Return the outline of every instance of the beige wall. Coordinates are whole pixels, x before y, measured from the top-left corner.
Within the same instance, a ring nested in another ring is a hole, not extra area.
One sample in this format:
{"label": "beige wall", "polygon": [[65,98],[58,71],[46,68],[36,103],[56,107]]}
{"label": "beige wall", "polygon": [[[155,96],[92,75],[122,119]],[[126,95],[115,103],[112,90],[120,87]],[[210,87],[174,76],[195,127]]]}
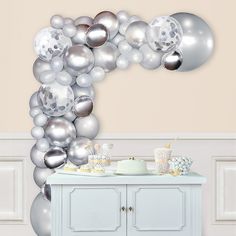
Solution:
{"label": "beige wall", "polygon": [[83,0],[1,0],[0,7],[1,29],[1,47],[0,66],[1,70],[0,101],[1,114],[0,127],[0,132],[16,131],[23,132],[30,130],[33,124],[28,114],[28,101],[30,96],[39,86],[32,76],[32,64],[36,58],[32,46],[33,37],[39,29],[49,24],[50,16],[57,13],[72,17],[83,15],[95,16],[99,12],[106,9],[116,12],[123,9],[140,16],[147,22],[156,16],[170,14],[180,11],[191,12],[203,17],[212,28],[215,35],[216,43],[215,52],[211,60],[198,70],[186,73],[169,72],[165,70],[147,71],[137,65],[126,71],[115,71],[108,75],[105,81],[96,85],[97,96],[95,112],[101,121],[102,132],[214,132],[236,132],[236,111],[235,107],[236,95],[235,56],[235,40],[236,36],[234,20],[236,4],[234,0],[229,0],[225,2],[212,0],[183,0],[179,1],[165,0],[128,0],[124,1],[106,0]]}

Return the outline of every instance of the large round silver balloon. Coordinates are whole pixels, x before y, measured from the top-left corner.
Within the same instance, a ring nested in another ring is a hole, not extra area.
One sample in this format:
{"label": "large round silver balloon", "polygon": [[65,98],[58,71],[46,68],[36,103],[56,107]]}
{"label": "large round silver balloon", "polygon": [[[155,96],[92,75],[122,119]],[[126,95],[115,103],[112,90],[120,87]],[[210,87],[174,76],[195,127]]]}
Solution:
{"label": "large round silver balloon", "polygon": [[33,163],[35,165],[40,168],[46,168],[46,166],[44,162],[44,156],[46,152],[42,152],[37,149],[36,145],[34,145],[31,150],[30,154],[31,160]]}
{"label": "large round silver balloon", "polygon": [[86,34],[86,42],[89,47],[94,48],[102,46],[108,39],[109,35],[107,30],[105,26],[101,24],[95,24],[91,26],[90,26]]}
{"label": "large round silver balloon", "polygon": [[95,91],[93,86],[87,87],[81,87],[76,84],[75,83],[72,87],[74,94],[75,98],[85,95],[91,97],[93,100],[95,97]]}
{"label": "large round silver balloon", "polygon": [[39,58],[37,58],[33,65],[33,72],[34,76],[37,80],[37,81],[41,82],[40,80],[40,76],[43,72],[48,71],[52,70],[51,69],[51,67],[50,63],[44,61]]}
{"label": "large round silver balloon", "polygon": [[76,131],[74,126],[71,122],[64,118],[60,117],[60,118],[50,118],[45,127],[45,137],[47,138],[51,145],[62,147],[67,147],[72,140],[76,138]]}
{"label": "large round silver balloon", "polygon": [[94,57],[92,51],[87,47],[83,45],[75,45],[71,47],[70,47],[66,53],[64,58],[65,60],[66,66],[78,72],[79,73],[85,73],[89,72],[92,68],[94,64]]}
{"label": "large round silver balloon", "polygon": [[148,69],[153,70],[159,67],[160,67],[163,54],[164,53],[154,51],[146,44],[142,46],[141,45],[140,52],[142,53],[143,57],[143,59],[141,63],[140,63],[144,68]]}
{"label": "large round silver balloon", "polygon": [[99,131],[99,123],[95,115],[91,114],[89,116],[77,118],[75,121],[75,125],[77,133],[77,136],[81,137],[85,137],[90,139],[94,139],[97,135]]}
{"label": "large round silver balloon", "polygon": [[47,200],[51,201],[51,186],[48,184],[44,184],[41,189],[41,192]]}
{"label": "large round silver balloon", "polygon": [[146,30],[148,25],[146,22],[142,21],[136,21],[132,23],[131,23],[128,27],[125,33],[125,36],[128,43],[133,47],[138,48],[144,44],[145,42],[146,44]]}
{"label": "large round silver balloon", "polygon": [[181,42],[183,33],[181,26],[177,20],[172,17],[166,16],[160,16],[162,17],[158,17],[151,21],[151,22],[147,28],[146,34],[147,38],[147,41],[149,45],[153,50],[158,51],[169,52],[174,50],[178,47]]}
{"label": "large round silver balloon", "polygon": [[31,224],[36,234],[42,236],[50,236],[51,234],[51,210],[50,201],[47,200],[42,193],[39,193],[34,200],[31,207],[30,216]]}
{"label": "large round silver balloon", "polygon": [[214,37],[210,28],[204,20],[197,16],[189,13],[182,12],[178,13],[172,15],[172,17],[176,19],[180,24],[183,30],[183,38],[179,47],[177,48],[182,52],[183,58],[183,64],[179,67],[178,71],[189,71],[197,68],[207,61],[212,54],[214,49]]}
{"label": "large round silver balloon", "polygon": [[78,138],[72,141],[68,149],[68,157],[70,161],[74,164],[78,166],[89,163],[88,162],[88,155],[90,155],[94,154],[94,150],[91,141],[87,138],[86,138],[80,137],[82,138]]}
{"label": "large round silver balloon", "polygon": [[72,39],[72,42],[76,44],[86,44],[86,34],[89,27],[89,26],[85,24],[81,24],[76,27],[77,29],[77,31],[75,35]]}
{"label": "large round silver balloon", "polygon": [[76,116],[80,117],[84,117],[90,115],[91,111],[92,113],[93,107],[93,102],[91,98],[91,97],[84,95],[85,96],[81,96],[75,99],[74,104],[73,110]]}
{"label": "large round silver balloon", "polygon": [[77,18],[76,18],[74,22],[75,26],[82,25],[82,24],[90,26],[93,24],[93,19],[91,17],[87,16],[81,16]]}
{"label": "large round silver balloon", "polygon": [[49,61],[55,56],[59,56],[65,53],[68,48],[72,46],[72,43],[70,38],[65,36],[62,31],[61,29],[57,29],[49,27],[45,28],[38,32],[35,38],[34,43],[34,48],[36,53],[39,57],[41,59],[48,62]]}
{"label": "large round silver balloon", "polygon": [[119,21],[116,15],[113,13],[109,11],[103,11],[101,12],[95,16],[94,20],[94,24],[100,24],[104,25],[107,29],[109,33],[109,39],[111,39],[115,37],[118,32],[119,28]]}
{"label": "large round silver balloon", "polygon": [[173,52],[163,56],[162,61],[163,66],[167,69],[170,70],[177,70],[181,65],[183,61],[183,58],[181,52],[177,51],[175,51]]}
{"label": "large round silver balloon", "polygon": [[63,148],[57,147],[52,147],[45,153],[44,157],[44,161],[46,166],[47,167],[51,169],[57,168],[65,164],[67,157],[67,155]]}
{"label": "large round silver balloon", "polygon": [[104,72],[109,72],[115,69],[116,67],[116,61],[120,53],[119,52],[119,51],[115,45],[109,42],[106,43],[100,47],[93,50],[95,59],[95,65],[101,67],[106,71]]}
{"label": "large round silver balloon", "polygon": [[72,88],[69,86],[64,86],[58,83],[58,82],[54,82],[50,84],[43,84],[40,88],[38,94],[38,99],[42,107],[44,113],[50,116],[61,116],[68,112],[72,107],[73,106],[74,96]]}
{"label": "large round silver balloon", "polygon": [[48,176],[52,175],[55,171],[52,169],[45,168],[41,168],[35,167],[34,171],[33,176],[35,182],[38,186],[39,187],[41,188],[46,182]]}

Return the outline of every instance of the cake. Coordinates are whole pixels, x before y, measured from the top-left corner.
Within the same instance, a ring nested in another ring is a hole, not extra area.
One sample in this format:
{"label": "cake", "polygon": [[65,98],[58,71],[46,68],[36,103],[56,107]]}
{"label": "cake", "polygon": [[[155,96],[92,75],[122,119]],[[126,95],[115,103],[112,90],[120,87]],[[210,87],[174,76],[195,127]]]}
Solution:
{"label": "cake", "polygon": [[75,165],[71,163],[67,163],[64,167],[64,169],[63,167],[64,171],[77,171],[78,167],[77,169],[77,165],[76,167]]}
{"label": "cake", "polygon": [[86,173],[90,173],[91,171],[90,165],[88,164],[84,164],[86,165],[81,165],[79,169],[78,168],[78,172]]}
{"label": "cake", "polygon": [[130,175],[135,174],[144,174],[148,173],[147,166],[146,167],[146,162],[143,160],[137,160],[133,158],[131,158],[127,160],[118,161],[117,165],[117,169],[116,173],[119,174],[126,174]]}

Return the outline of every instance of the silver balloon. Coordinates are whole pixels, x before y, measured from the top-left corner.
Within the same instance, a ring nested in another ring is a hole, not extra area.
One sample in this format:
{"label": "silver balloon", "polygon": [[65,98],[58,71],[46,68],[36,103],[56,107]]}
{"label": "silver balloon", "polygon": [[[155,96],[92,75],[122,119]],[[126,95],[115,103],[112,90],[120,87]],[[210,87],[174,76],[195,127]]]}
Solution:
{"label": "silver balloon", "polygon": [[64,118],[71,122],[72,122],[78,117],[71,111],[67,112],[63,117]]}
{"label": "silver balloon", "polygon": [[77,133],[77,136],[81,137],[85,137],[90,139],[94,139],[97,135],[99,131],[99,123],[95,115],[91,114],[88,116],[84,117],[80,117],[75,120],[75,125]]}
{"label": "silver balloon", "polygon": [[44,126],[47,122],[48,118],[47,117],[45,114],[39,113],[41,114],[36,115],[33,120],[36,127],[37,126]]}
{"label": "silver balloon", "polygon": [[49,84],[53,82],[53,80],[54,82],[56,78],[56,74],[53,70],[50,70],[42,72],[39,79],[41,83],[45,84]]}
{"label": "silver balloon", "polygon": [[61,29],[56,29],[49,27],[50,28],[45,28],[40,31],[39,32],[36,36],[34,42],[34,48],[36,53],[39,57],[41,59],[45,61],[50,61],[53,57],[63,55],[69,47],[73,45],[70,38],[65,36],[64,35]]}
{"label": "silver balloon", "polygon": [[39,114],[42,114],[42,111],[40,106],[37,106],[30,109],[30,116],[33,118]]}
{"label": "silver balloon", "polygon": [[107,30],[105,26],[101,24],[95,24],[91,26],[90,26],[86,34],[86,42],[89,47],[94,48],[102,46],[108,39],[109,35]]}
{"label": "silver balloon", "polygon": [[93,23],[93,19],[91,17],[87,16],[81,16],[77,18],[76,18],[74,22],[74,23],[76,26],[84,24],[85,25],[91,26]]}
{"label": "silver balloon", "polygon": [[38,92],[34,92],[30,98],[29,104],[30,108],[37,107],[40,105],[38,99]]}
{"label": "silver balloon", "polygon": [[181,65],[183,61],[183,57],[182,55],[179,51],[175,51],[173,52],[168,54],[164,56],[163,55],[162,62],[163,65],[166,69],[171,70],[177,70]]}
{"label": "silver balloon", "polygon": [[68,149],[68,159],[74,164],[78,166],[89,163],[88,162],[88,155],[90,155],[94,154],[94,149],[93,149],[91,141],[87,138],[86,138],[80,137],[82,138],[78,138],[72,141]]}
{"label": "silver balloon", "polygon": [[51,67],[53,71],[58,72],[62,71],[63,67],[63,59],[60,57],[54,57],[51,62]]}
{"label": "silver balloon", "polygon": [[74,104],[73,110],[75,115],[79,117],[84,117],[90,115],[91,111],[92,113],[93,107],[93,103],[92,99],[88,96],[81,96],[77,98],[76,97]]}
{"label": "silver balloon", "polygon": [[33,138],[38,140],[39,139],[43,138],[44,136],[44,129],[41,127],[33,127],[31,131],[31,134]]}
{"label": "silver balloon", "polygon": [[89,72],[91,73],[89,73],[91,77],[93,82],[95,82],[102,81],[105,77],[106,74],[103,68],[99,67],[95,67]]}
{"label": "silver balloon", "polygon": [[164,53],[158,52],[156,52],[152,50],[149,46],[145,44],[146,45],[141,46],[140,51],[142,53],[143,57],[143,59],[141,63],[140,63],[144,68],[148,69],[153,70],[159,67],[160,67],[163,54]]}
{"label": "silver balloon", "polygon": [[125,22],[121,24],[119,28],[119,32],[120,34],[125,36],[125,33],[130,23],[129,22]]}
{"label": "silver balloon", "polygon": [[85,24],[81,24],[76,27],[77,29],[76,33],[72,39],[72,42],[76,44],[86,44],[86,34],[89,27],[89,26]]}
{"label": "silver balloon", "polygon": [[116,61],[120,53],[119,52],[119,51],[115,45],[109,42],[107,42],[107,43],[98,48],[96,48],[93,50],[95,59],[95,65],[101,67],[106,71],[104,72],[109,72],[115,69],[116,67]]}
{"label": "silver balloon", "polygon": [[64,19],[64,24],[74,24],[74,20],[72,18],[68,17],[67,17],[65,18]]}
{"label": "silver balloon", "polygon": [[140,17],[136,15],[134,15],[130,16],[130,18],[128,20],[129,25],[130,24],[137,21],[141,21],[141,17]]}
{"label": "silver balloon", "polygon": [[118,32],[119,28],[119,22],[117,16],[113,13],[109,11],[103,11],[96,15],[94,19],[94,24],[100,24],[104,25],[107,29],[109,33],[109,39],[113,39]]}
{"label": "silver balloon", "polygon": [[118,44],[118,48],[121,54],[125,54],[132,50],[132,46],[130,46],[129,42],[128,44],[126,40],[124,40],[122,41]]}
{"label": "silver balloon", "polygon": [[61,117],[59,118],[52,118],[50,119],[45,127],[45,136],[48,140],[51,145],[62,147],[67,147],[72,140],[76,138],[76,132],[75,128],[73,124],[67,120]]}
{"label": "silver balloon", "polygon": [[63,33],[66,37],[70,37],[70,38],[75,36],[77,29],[75,25],[73,24],[65,24],[63,28]]}
{"label": "silver balloon", "polygon": [[183,38],[179,47],[177,48],[182,52],[183,58],[183,64],[179,67],[178,71],[189,71],[197,68],[207,61],[212,54],[214,49],[214,37],[212,33],[211,29],[205,21],[199,17],[193,14],[181,12],[182,13],[176,13],[171,16],[176,19],[180,24],[183,30]]}
{"label": "silver balloon", "polygon": [[52,169],[45,168],[41,168],[35,167],[33,175],[34,180],[37,186],[41,188],[46,182],[47,178],[48,177],[54,173],[56,172]]}
{"label": "silver balloon", "polygon": [[125,55],[120,55],[117,60],[116,65],[117,63],[117,68],[122,69],[127,69],[128,68],[130,64],[129,61]]}
{"label": "silver balloon", "polygon": [[86,95],[92,98],[93,100],[95,97],[95,91],[93,86],[88,87],[84,88],[81,87],[76,84],[72,86],[72,87],[74,94],[75,98],[85,95]]}
{"label": "silver balloon", "polygon": [[34,200],[31,206],[30,215],[31,224],[33,228],[36,235],[45,236],[51,236],[51,210],[50,201],[47,200],[42,193],[39,193]]}
{"label": "silver balloon", "polygon": [[44,156],[46,152],[39,151],[36,146],[36,143],[32,148],[30,154],[31,160],[36,167],[42,168],[46,168],[46,166],[44,162]]}
{"label": "silver balloon", "polygon": [[128,43],[133,47],[137,48],[141,47],[145,42],[146,44],[146,30],[148,25],[146,22],[142,21],[136,21],[132,23],[128,26],[128,27],[125,33],[125,36]]}
{"label": "silver balloon", "polygon": [[56,81],[62,85],[67,86],[69,86],[71,84],[72,80],[72,76],[67,72],[63,70],[64,71],[59,72],[56,77]]}
{"label": "silver balloon", "polygon": [[38,140],[37,139],[36,146],[36,147],[39,151],[44,152],[45,152],[49,149],[50,145],[47,139],[46,138],[42,138]]}
{"label": "silver balloon", "polygon": [[48,184],[46,184],[42,186],[41,191],[41,192],[46,199],[50,201],[51,201],[51,186]]}
{"label": "silver balloon", "polygon": [[129,17],[129,14],[125,11],[121,10],[123,11],[119,11],[117,14],[117,17],[120,23],[124,23],[124,22],[128,21]]}
{"label": "silver balloon", "polygon": [[183,33],[181,26],[177,20],[172,17],[168,16],[162,16],[156,18],[152,20],[147,29],[146,36],[147,34],[147,40],[149,45],[153,50],[158,51],[169,52],[174,50],[178,47],[181,42]]}
{"label": "silver balloon", "polygon": [[76,80],[77,84],[81,87],[90,87],[92,83],[92,76],[91,78],[90,74],[82,74],[78,76]]}
{"label": "silver balloon", "polygon": [[47,167],[51,169],[57,168],[65,164],[66,163],[67,155],[65,151],[62,148],[58,147],[52,147],[45,153],[44,157],[44,161],[46,166]]}
{"label": "silver balloon", "polygon": [[41,77],[39,76],[43,73],[41,72],[50,71],[51,69],[50,63],[44,61],[39,58],[37,58],[33,65],[33,72],[34,76],[37,80],[37,81],[41,82],[39,78]]}
{"label": "silver balloon", "polygon": [[58,15],[55,15],[51,17],[50,22],[52,27],[58,29],[62,29],[64,25],[64,20],[62,16]]}
{"label": "silver balloon", "polygon": [[120,42],[125,40],[125,37],[122,35],[118,33],[111,41],[113,44],[118,45]]}
{"label": "silver balloon", "polygon": [[42,107],[44,113],[50,116],[61,116],[68,112],[71,108],[73,106],[74,96],[73,92],[70,86],[64,86],[60,84],[57,82],[53,82],[53,83],[41,86],[38,93],[38,99]]}
{"label": "silver balloon", "polygon": [[94,57],[92,51],[87,47],[83,45],[75,45],[71,47],[70,47],[66,53],[64,59],[65,57],[65,62],[68,67],[73,69],[74,70],[79,72],[80,73],[85,73],[89,72],[92,68],[94,64]]}
{"label": "silver balloon", "polygon": [[130,62],[134,63],[138,63],[142,62],[143,58],[143,56],[141,52],[137,49],[133,49],[129,52],[128,53],[127,57],[128,57]]}

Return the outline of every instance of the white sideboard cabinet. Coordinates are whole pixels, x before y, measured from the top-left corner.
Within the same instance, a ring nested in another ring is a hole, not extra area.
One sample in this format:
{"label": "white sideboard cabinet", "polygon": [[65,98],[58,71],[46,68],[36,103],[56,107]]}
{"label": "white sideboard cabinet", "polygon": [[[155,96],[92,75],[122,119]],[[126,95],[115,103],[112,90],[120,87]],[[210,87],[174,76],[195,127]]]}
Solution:
{"label": "white sideboard cabinet", "polygon": [[85,177],[73,175],[55,174],[49,177],[47,182],[51,185],[52,195],[51,207],[52,213],[52,236],[201,236],[201,185],[205,182],[205,178],[199,175],[193,173],[186,176],[173,177],[169,176],[122,176],[100,177]]}

